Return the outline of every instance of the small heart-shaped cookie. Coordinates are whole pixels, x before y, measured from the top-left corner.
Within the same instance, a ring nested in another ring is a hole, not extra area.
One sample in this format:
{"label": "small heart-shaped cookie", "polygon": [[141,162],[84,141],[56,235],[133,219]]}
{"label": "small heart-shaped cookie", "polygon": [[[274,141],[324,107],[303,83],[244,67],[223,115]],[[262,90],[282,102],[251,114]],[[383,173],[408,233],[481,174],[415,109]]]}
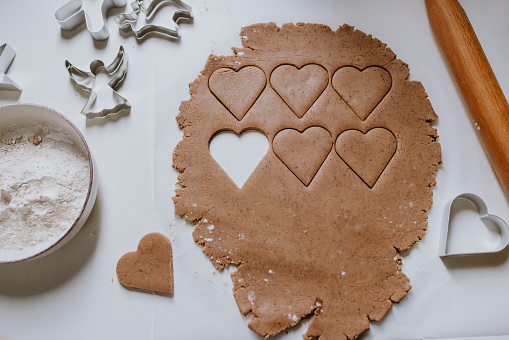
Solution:
{"label": "small heart-shaped cookie", "polygon": [[261,94],[266,85],[266,78],[265,74],[260,68],[253,66],[247,66],[236,71],[230,68],[221,68],[215,71],[209,78],[209,89],[215,96],[239,121],[242,120],[257,99]]}
{"label": "small heart-shaped cookie", "polygon": [[306,186],[308,186],[320,168],[332,148],[332,138],[328,130],[317,126],[313,126],[306,129],[302,132],[294,129],[284,129],[280,131],[274,136],[273,143],[273,149],[275,154],[296,177]]}
{"label": "small heart-shaped cookie", "polygon": [[[442,228],[439,246],[439,257],[460,256],[482,254],[490,254],[499,252],[506,248],[509,242],[509,228],[506,222],[497,216],[489,214],[485,202],[477,195],[469,193],[465,193],[457,196],[453,199],[451,201],[447,209]],[[454,203],[459,200],[468,200],[476,206],[481,221],[485,223],[489,222],[497,228],[500,236],[497,246],[490,250],[476,250],[456,252],[448,250],[448,240],[451,222],[453,215],[451,211]]]}
{"label": "small heart-shaped cookie", "polygon": [[270,77],[270,82],[272,87],[279,95],[282,99],[292,110],[299,119],[304,115],[323,92],[328,84],[328,73],[323,67],[315,64],[309,64],[299,68],[293,65],[281,65],[274,69]]}
{"label": "small heart-shaped cookie", "polygon": [[174,287],[173,276],[172,249],[171,244],[168,238],[162,234],[158,233],[151,233],[144,236],[139,243],[138,248],[135,252],[130,252],[122,256],[117,264],[116,271],[118,279],[122,284],[129,287],[166,293],[173,293]]}
{"label": "small heart-shaped cookie", "polygon": [[372,188],[392,158],[396,151],[397,143],[395,136],[388,130],[384,128],[374,128],[364,133],[358,130],[347,130],[341,133],[337,138],[335,148],[338,155],[353,171],[360,178],[371,188]]}
{"label": "small heart-shaped cookie", "polygon": [[383,68],[375,66],[368,67],[362,70],[356,68],[351,66],[346,66],[337,70],[332,77],[332,85],[335,90],[351,108],[361,120],[365,120],[386,95],[390,89],[392,84],[392,80],[390,74]]}

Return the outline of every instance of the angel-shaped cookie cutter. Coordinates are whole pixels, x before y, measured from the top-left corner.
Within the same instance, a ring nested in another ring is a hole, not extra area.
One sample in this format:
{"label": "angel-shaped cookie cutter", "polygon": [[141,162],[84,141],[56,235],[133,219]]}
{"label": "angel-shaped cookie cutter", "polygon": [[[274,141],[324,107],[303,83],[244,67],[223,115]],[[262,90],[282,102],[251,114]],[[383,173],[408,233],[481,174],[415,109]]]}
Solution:
{"label": "angel-shaped cookie cutter", "polygon": [[83,5],[83,0],[70,0],[55,12],[55,17],[57,21],[64,30],[73,30],[85,22],[88,30],[94,39],[99,40],[106,40],[109,36],[109,32],[106,23],[107,12],[114,7],[123,7],[127,5],[127,0],[100,0],[102,3],[100,10],[102,17],[102,26],[98,29],[94,29],[90,15],[87,10]]}
{"label": "angel-shaped cookie cutter", "polygon": [[[439,255],[441,258],[448,257],[470,256],[484,254],[491,254],[499,252],[505,249],[509,243],[509,228],[506,222],[498,216],[489,214],[486,204],[483,199],[476,195],[471,193],[465,193],[459,195],[452,199],[446,209],[440,237],[439,248]],[[468,200],[473,203],[477,208],[479,214],[479,218],[483,221],[491,221],[496,227],[500,235],[499,241],[496,247],[490,250],[483,251],[461,252],[456,253],[448,251],[447,246],[448,237],[451,221],[451,210],[453,203],[460,199]]]}
{"label": "angel-shaped cookie cutter", "polygon": [[[123,46],[120,46],[119,51],[115,59],[111,64],[107,66],[100,60],[94,60],[90,65],[90,72],[83,71],[73,66],[70,62],[66,60],[65,64],[70,76],[73,81],[85,91],[91,93],[88,99],[80,114],[84,114],[87,118],[104,117],[108,115],[118,113],[123,110],[132,108],[130,103],[123,97],[118,94],[115,90],[123,81],[127,73],[128,59],[125,53]],[[96,77],[98,73],[105,71],[111,80],[105,84],[96,84]],[[107,108],[96,109],[106,103]]]}
{"label": "angel-shaped cookie cutter", "polygon": [[[124,13],[117,16],[115,20],[121,30],[128,32],[132,31],[137,39],[141,39],[150,34],[160,35],[172,39],[180,39],[180,35],[178,27],[179,22],[184,19],[191,20],[193,19],[192,7],[179,0],[136,0],[131,5],[134,10],[130,13]],[[175,11],[172,19],[176,26],[175,30],[166,27],[149,24],[145,25],[138,30],[134,28],[141,11],[144,13],[146,22],[151,21],[159,9],[167,5],[171,5],[179,8]]]}
{"label": "angel-shaped cookie cutter", "polygon": [[9,78],[6,73],[16,55],[16,53],[12,47],[8,44],[4,44],[0,46],[0,91],[22,91],[22,88]]}

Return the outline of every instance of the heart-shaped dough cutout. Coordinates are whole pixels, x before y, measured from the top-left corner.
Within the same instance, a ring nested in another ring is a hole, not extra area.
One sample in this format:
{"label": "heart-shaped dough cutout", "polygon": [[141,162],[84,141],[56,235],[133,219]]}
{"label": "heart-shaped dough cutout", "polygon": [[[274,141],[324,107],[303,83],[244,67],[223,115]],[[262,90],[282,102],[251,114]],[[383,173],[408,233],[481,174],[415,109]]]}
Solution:
{"label": "heart-shaped dough cutout", "polygon": [[293,65],[281,65],[274,69],[270,77],[270,82],[272,87],[295,114],[298,118],[302,118],[304,115],[324,91],[328,84],[328,73],[323,67],[315,64],[309,64],[299,68]]}
{"label": "heart-shaped dough cutout", "polygon": [[368,187],[372,188],[392,158],[396,151],[397,143],[395,136],[388,130],[384,128],[374,128],[364,133],[358,130],[347,130],[341,133],[337,138],[335,147],[336,151],[339,156]]}
{"label": "heart-shaped dough cutout", "polygon": [[139,243],[137,250],[123,255],[117,263],[116,272],[119,281],[124,285],[129,287],[172,294],[174,289],[172,248],[169,239],[161,233],[151,233],[144,236]]}
{"label": "heart-shaped dough cutout", "polygon": [[332,138],[328,130],[322,127],[313,126],[306,129],[302,132],[294,129],[284,129],[280,131],[274,136],[273,143],[273,149],[275,154],[296,177],[306,186],[308,186],[322,165],[332,148]]}
{"label": "heart-shaped dough cutout", "polygon": [[356,114],[360,119],[364,121],[387,94],[391,88],[392,82],[390,74],[383,68],[375,66],[368,67],[362,70],[356,68],[351,66],[346,66],[337,70],[332,77],[332,85],[335,90]]}
{"label": "heart-shaped dough cutout", "polygon": [[268,151],[268,141],[266,136],[258,130],[245,130],[240,136],[231,131],[223,131],[214,135],[209,144],[210,151],[212,156],[221,167],[240,189],[255,170],[257,166]]}
{"label": "heart-shaped dough cutout", "polygon": [[[509,228],[506,222],[497,216],[489,214],[485,203],[478,195],[468,193],[459,195],[452,200],[448,206],[442,227],[439,248],[439,257],[459,256],[497,253],[505,249],[509,242]],[[480,220],[485,223],[489,222],[498,229],[498,232],[500,236],[498,243],[492,250],[473,250],[468,252],[464,251],[458,252],[449,251],[448,246],[448,240],[451,222],[453,217],[452,210],[453,204],[459,200],[467,200],[474,204],[477,208]]]}
{"label": "heart-shaped dough cutout", "polygon": [[247,66],[236,71],[230,68],[221,68],[215,71],[209,78],[209,89],[224,106],[240,121],[247,113],[261,94],[266,85],[266,78],[265,74],[260,68],[253,66]]}

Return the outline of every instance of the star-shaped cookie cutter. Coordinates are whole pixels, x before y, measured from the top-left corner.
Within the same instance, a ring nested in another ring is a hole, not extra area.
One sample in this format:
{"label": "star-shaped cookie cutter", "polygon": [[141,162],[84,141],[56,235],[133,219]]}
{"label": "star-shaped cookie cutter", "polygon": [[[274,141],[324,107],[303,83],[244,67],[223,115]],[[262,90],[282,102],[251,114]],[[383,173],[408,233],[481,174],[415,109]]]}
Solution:
{"label": "star-shaped cookie cutter", "polygon": [[[471,193],[465,193],[459,195],[452,199],[446,209],[440,237],[439,248],[439,257],[443,258],[448,257],[455,257],[497,253],[505,249],[509,243],[509,227],[503,219],[495,215],[488,214],[488,209],[483,199],[476,195]],[[451,222],[451,209],[454,202],[460,199],[468,200],[476,206],[479,214],[479,218],[483,221],[491,221],[496,227],[500,234],[499,242],[496,247],[490,250],[483,251],[461,252],[452,252],[448,251],[447,246],[448,235]]]}
{"label": "star-shaped cookie cutter", "polygon": [[[127,73],[128,59],[125,53],[123,46],[120,46],[119,51],[115,59],[111,64],[107,66],[100,60],[94,60],[90,65],[90,72],[83,71],[73,66],[70,62],[66,60],[65,64],[71,79],[85,91],[91,93],[88,99],[80,114],[84,114],[87,118],[104,117],[111,114],[119,113],[122,110],[131,108],[130,103],[123,97],[118,94],[115,90],[123,81]],[[111,80],[106,84],[99,87],[94,87],[97,73],[105,71]],[[100,97],[112,103],[112,107],[108,107],[97,111],[93,106]]]}
{"label": "star-shaped cookie cutter", "polygon": [[101,10],[101,14],[102,26],[96,31],[92,26],[92,21],[90,15],[84,7],[83,4],[83,0],[69,0],[66,4],[59,8],[55,13],[55,17],[57,21],[64,30],[73,30],[85,22],[88,30],[94,39],[99,40],[106,40],[109,36],[109,32],[106,23],[106,17],[109,10],[115,7],[123,7],[127,5],[127,0],[98,0],[102,1]]}
{"label": "star-shaped cookie cutter", "polygon": [[22,88],[9,78],[6,73],[16,55],[16,53],[12,47],[8,44],[4,44],[0,46],[0,91],[22,91]]}
{"label": "star-shaped cookie cutter", "polygon": [[[178,27],[179,22],[184,19],[192,20],[193,18],[192,8],[190,6],[179,0],[154,0],[150,1],[146,0],[136,0],[131,5],[134,10],[130,13],[124,13],[117,16],[115,20],[121,30],[128,32],[132,31],[137,39],[141,39],[150,34],[160,35],[172,39],[180,39],[180,35]],[[171,29],[166,27],[149,24],[145,25],[138,30],[133,27],[137,21],[140,12],[144,13],[146,22],[151,21],[161,7],[171,5],[179,8],[175,11],[172,19],[177,28],[175,29]]]}

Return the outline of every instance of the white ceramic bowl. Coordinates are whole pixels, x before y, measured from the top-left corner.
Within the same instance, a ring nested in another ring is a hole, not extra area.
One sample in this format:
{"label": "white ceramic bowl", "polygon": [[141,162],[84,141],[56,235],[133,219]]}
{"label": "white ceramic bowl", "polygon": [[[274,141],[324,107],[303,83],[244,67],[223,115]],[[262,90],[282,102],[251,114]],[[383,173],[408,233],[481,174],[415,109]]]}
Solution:
{"label": "white ceramic bowl", "polygon": [[79,232],[87,219],[94,205],[98,189],[97,170],[94,158],[82,134],[74,124],[64,116],[52,109],[40,105],[32,104],[17,103],[0,106],[0,126],[5,126],[13,124],[24,124],[29,123],[44,122],[67,133],[79,147],[88,157],[90,172],[87,195],[80,213],[62,236],[43,249],[35,251],[31,254],[24,253],[17,258],[11,256],[7,259],[0,257],[0,264],[24,261],[39,258],[55,251],[60,248]]}

